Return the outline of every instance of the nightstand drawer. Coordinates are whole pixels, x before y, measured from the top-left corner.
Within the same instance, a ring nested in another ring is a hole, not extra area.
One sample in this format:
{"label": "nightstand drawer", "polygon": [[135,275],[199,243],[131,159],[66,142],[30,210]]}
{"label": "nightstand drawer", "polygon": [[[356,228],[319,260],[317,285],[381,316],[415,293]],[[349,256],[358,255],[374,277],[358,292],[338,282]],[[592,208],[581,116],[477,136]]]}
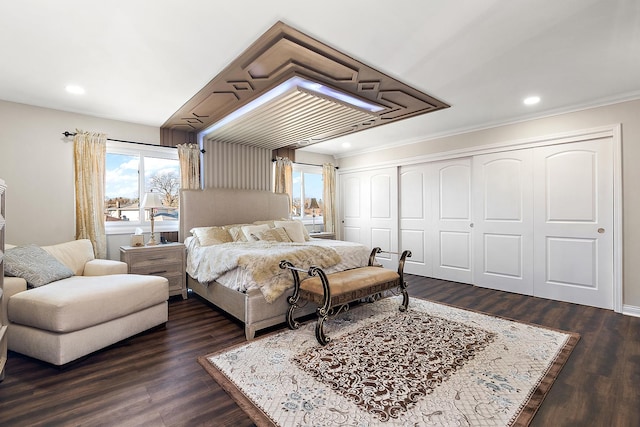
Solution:
{"label": "nightstand drawer", "polygon": [[182,250],[173,250],[169,251],[156,251],[152,253],[131,253],[128,260],[129,265],[132,270],[140,268],[144,268],[155,265],[163,265],[167,263],[176,263],[180,264],[182,261]]}
{"label": "nightstand drawer", "polygon": [[135,266],[131,264],[129,273],[133,274],[152,275],[156,275],[165,276],[172,274],[180,274],[183,270],[183,266],[181,261],[172,260],[174,262],[148,263],[144,263],[142,262]]}

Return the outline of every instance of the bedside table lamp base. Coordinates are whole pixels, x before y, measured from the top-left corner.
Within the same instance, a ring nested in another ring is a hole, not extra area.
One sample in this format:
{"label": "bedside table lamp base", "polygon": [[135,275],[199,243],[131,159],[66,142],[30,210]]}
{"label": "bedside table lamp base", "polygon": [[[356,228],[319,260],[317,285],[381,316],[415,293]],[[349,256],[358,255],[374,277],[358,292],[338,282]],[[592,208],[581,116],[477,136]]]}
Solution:
{"label": "bedside table lamp base", "polygon": [[154,209],[151,209],[150,212],[151,229],[151,233],[149,241],[147,242],[147,246],[153,246],[158,244],[156,240],[155,241],[154,224]]}
{"label": "bedside table lamp base", "polygon": [[154,246],[158,244],[155,239],[154,230],[154,225],[155,209],[162,207],[162,202],[161,197],[159,193],[155,193],[152,191],[145,194],[142,204],[142,208],[149,209],[149,213],[151,224],[151,235],[149,241],[147,242],[147,246]]}

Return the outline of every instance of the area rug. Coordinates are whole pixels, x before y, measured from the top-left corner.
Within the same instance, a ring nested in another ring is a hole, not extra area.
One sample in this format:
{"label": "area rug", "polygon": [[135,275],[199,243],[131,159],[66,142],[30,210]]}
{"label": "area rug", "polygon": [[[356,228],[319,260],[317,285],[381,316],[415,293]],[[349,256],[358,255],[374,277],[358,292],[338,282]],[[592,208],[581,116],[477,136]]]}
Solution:
{"label": "area rug", "polygon": [[393,297],[370,304],[361,304],[325,324],[325,331],[332,341],[324,347],[317,343],[314,333],[315,321],[309,321],[296,330],[284,330],[198,359],[207,371],[230,395],[258,426],[516,426],[528,425],[579,339],[577,334],[544,328],[413,298],[407,312],[399,312],[400,299]]}

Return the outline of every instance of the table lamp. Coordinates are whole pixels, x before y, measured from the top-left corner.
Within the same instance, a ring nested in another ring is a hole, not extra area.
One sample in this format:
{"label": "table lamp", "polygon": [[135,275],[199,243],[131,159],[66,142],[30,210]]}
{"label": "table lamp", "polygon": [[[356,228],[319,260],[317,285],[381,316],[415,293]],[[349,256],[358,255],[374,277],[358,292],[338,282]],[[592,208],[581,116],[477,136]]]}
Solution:
{"label": "table lamp", "polygon": [[316,213],[316,209],[318,209],[320,208],[316,198],[312,198],[310,202],[309,208],[312,210],[313,226],[313,232],[316,232],[315,221]]}
{"label": "table lamp", "polygon": [[157,245],[154,234],[154,223],[155,209],[163,207],[162,203],[162,199],[159,193],[155,193],[152,191],[145,194],[143,199],[142,206],[145,209],[149,209],[150,211],[151,231],[151,235],[147,245]]}

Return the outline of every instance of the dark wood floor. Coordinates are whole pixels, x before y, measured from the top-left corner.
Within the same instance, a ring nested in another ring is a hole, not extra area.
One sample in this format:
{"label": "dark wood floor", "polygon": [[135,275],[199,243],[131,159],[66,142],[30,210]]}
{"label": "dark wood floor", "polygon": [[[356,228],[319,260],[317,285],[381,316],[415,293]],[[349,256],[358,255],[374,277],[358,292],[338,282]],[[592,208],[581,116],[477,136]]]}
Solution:
{"label": "dark wood floor", "polygon": [[[0,385],[0,426],[70,425],[75,426],[198,426],[249,426],[254,425],[197,362],[197,357],[243,341],[243,327],[192,295],[188,300],[170,299],[167,328],[156,329],[94,354],[62,371],[44,363],[10,352],[5,380]],[[581,339],[534,419],[532,426],[640,426],[640,318],[625,316],[610,311],[495,291],[449,282],[408,275],[411,295],[541,325],[581,333]]]}

